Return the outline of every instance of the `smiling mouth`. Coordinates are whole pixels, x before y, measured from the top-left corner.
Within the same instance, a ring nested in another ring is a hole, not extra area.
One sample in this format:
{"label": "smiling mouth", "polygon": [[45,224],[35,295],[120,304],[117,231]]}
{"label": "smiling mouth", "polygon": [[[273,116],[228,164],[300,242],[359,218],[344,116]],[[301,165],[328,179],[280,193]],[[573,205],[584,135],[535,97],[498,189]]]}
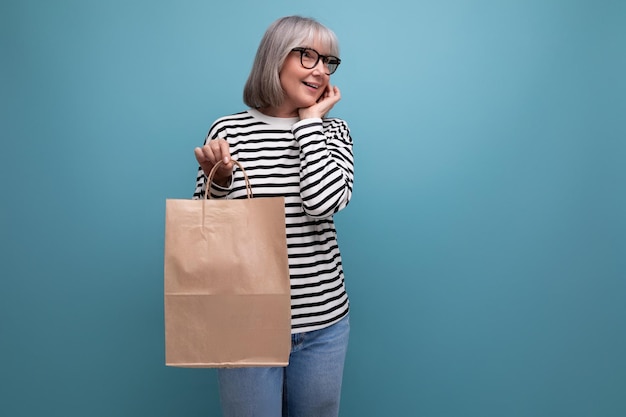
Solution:
{"label": "smiling mouth", "polygon": [[317,89],[319,88],[319,85],[313,84],[307,82],[303,82],[303,84],[307,86],[312,88]]}

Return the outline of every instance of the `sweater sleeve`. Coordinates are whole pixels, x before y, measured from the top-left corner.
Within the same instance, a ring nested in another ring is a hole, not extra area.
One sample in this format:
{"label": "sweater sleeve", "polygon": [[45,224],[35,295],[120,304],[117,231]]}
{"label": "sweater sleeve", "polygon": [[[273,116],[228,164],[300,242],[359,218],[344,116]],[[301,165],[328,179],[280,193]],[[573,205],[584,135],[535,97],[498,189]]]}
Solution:
{"label": "sweater sleeve", "polygon": [[350,200],[352,195],[354,172],[352,141],[347,123],[340,119],[305,119],[297,122],[292,128],[293,133],[300,147],[300,191],[304,210],[309,216],[317,218],[327,218],[346,207]]}

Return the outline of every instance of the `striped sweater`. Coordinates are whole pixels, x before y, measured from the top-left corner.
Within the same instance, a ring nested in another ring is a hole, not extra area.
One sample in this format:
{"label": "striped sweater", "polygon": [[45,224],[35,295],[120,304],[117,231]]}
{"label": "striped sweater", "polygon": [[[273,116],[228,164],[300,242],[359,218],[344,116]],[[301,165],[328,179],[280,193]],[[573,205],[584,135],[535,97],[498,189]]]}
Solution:
{"label": "striped sweater", "polygon": [[[326,327],[338,321],[348,313],[349,303],[345,288],[341,257],[332,216],[349,204],[353,186],[353,163],[352,140],[346,122],[338,118],[318,119],[278,118],[267,116],[256,110],[250,110],[217,119],[211,127],[204,142],[221,137],[228,141],[232,157],[242,164],[249,178],[254,197],[268,197],[281,196],[285,197],[286,229],[291,289],[292,333],[308,332]],[[210,188],[212,198],[246,198],[245,182],[239,169],[234,169],[231,185],[227,189],[214,184]],[[200,167],[193,198],[203,198],[206,184],[206,175]]]}

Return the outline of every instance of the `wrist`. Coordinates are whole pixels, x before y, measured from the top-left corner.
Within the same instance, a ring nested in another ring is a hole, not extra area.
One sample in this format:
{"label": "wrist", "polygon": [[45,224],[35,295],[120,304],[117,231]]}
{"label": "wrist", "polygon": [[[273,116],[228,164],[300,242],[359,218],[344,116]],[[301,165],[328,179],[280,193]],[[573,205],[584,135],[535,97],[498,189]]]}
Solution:
{"label": "wrist", "polygon": [[216,178],[214,177],[212,182],[217,185],[223,188],[226,188],[230,186],[231,182],[231,176],[227,176],[229,177],[220,178]]}
{"label": "wrist", "polygon": [[322,115],[316,112],[313,112],[308,109],[306,109],[306,110],[299,112],[299,116],[300,120],[307,119],[318,118],[322,118]]}

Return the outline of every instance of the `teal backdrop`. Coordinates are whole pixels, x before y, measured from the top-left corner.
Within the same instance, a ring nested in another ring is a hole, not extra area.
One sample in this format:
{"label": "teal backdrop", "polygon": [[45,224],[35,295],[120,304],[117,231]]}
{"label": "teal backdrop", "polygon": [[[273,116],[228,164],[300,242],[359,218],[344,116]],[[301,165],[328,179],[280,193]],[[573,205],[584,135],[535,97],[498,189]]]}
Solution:
{"label": "teal backdrop", "polygon": [[273,19],[290,14],[312,15],[335,30],[341,41],[343,65],[333,77],[344,97],[332,113],[349,121],[355,144],[356,180],[352,204],[336,217],[352,308],[352,337],[345,371],[342,417],[426,416],[433,417],[624,417],[626,413],[626,2],[620,0],[457,0],[319,1],[3,0],[0,6],[1,148],[0,415],[5,417],[220,416],[214,370],[165,368],[163,321],[163,244],[165,199],[191,197],[197,167],[192,153],[216,117],[245,109],[240,95],[260,38]]}

